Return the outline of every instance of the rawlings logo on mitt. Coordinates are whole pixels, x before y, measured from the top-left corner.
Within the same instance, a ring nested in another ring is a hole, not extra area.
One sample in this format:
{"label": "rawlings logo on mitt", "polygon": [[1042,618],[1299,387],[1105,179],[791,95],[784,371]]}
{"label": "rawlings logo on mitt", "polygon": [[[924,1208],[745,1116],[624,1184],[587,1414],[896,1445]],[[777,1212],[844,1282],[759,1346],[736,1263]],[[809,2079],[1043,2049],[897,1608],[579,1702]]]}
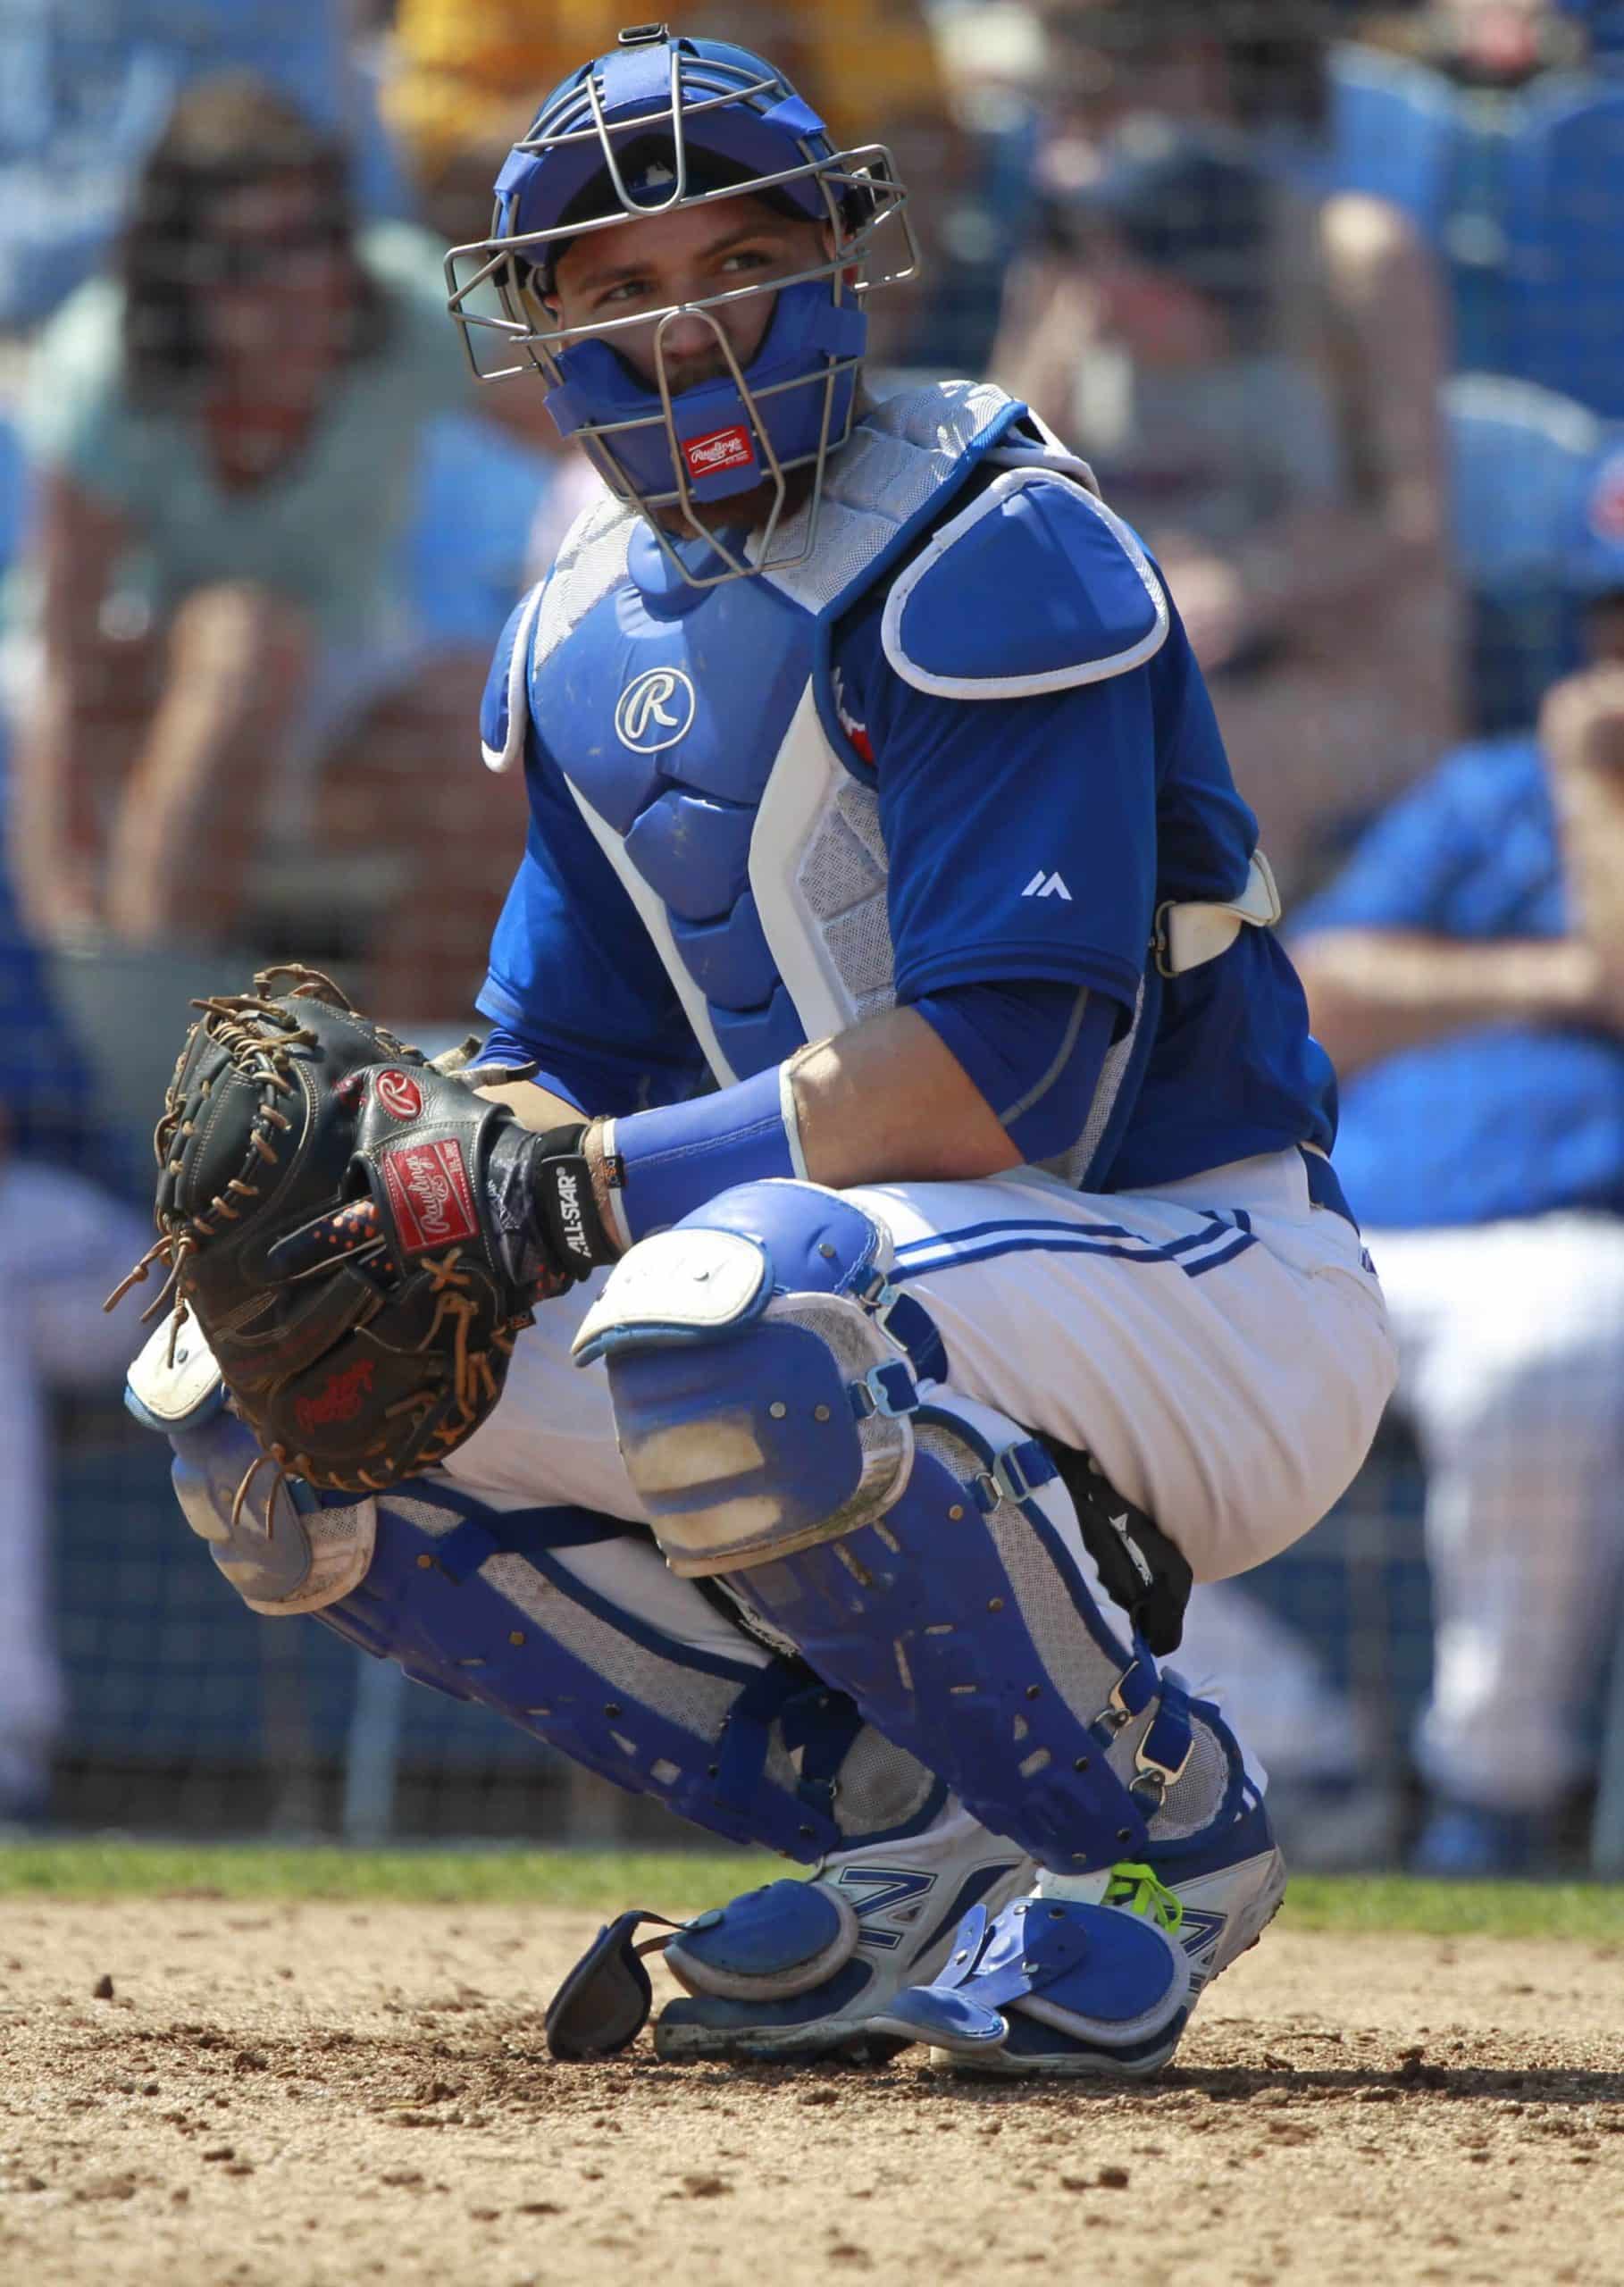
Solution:
{"label": "rawlings logo on mitt", "polygon": [[176,1313],[195,1312],[239,1411],[277,1466],[319,1487],[354,1492],[382,1489],[443,1460],[485,1420],[500,1395],[514,1342],[551,1283],[515,1280],[488,1200],[502,1192],[492,1172],[524,1139],[513,1116],[358,1014],[320,972],[292,966],[261,972],[248,993],[199,1001],[156,1131],[158,1241],[118,1293],[166,1261]]}

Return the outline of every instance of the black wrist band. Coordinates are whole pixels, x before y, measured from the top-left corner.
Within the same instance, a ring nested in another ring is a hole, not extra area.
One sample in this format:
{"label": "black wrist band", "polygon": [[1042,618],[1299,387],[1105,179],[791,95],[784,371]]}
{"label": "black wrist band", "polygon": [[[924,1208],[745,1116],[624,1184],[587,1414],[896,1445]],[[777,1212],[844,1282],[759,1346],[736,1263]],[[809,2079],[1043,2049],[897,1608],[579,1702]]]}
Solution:
{"label": "black wrist band", "polygon": [[545,1259],[557,1275],[574,1280],[617,1260],[619,1250],[612,1241],[596,1202],[589,1162],[583,1149],[589,1122],[562,1126],[537,1135],[531,1143],[528,1170],[536,1240]]}

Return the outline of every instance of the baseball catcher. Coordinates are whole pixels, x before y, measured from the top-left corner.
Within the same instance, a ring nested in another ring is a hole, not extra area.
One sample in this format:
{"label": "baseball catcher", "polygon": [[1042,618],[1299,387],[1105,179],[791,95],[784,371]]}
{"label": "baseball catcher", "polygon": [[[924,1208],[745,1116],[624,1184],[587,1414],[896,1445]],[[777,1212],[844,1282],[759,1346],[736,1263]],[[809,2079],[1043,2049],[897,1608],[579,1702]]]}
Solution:
{"label": "baseball catcher", "polygon": [[[1243,1571],[1307,1531],[1359,1468],[1394,1379],[1382,1295],[1334,1169],[1335,1085],[1273,925],[1279,908],[1172,596],[1084,464],[996,387],[933,382],[877,399],[863,379],[867,297],[913,267],[903,189],[882,146],[836,151],[815,110],[760,56],[642,25],[552,91],[501,172],[490,237],[450,256],[451,306],[480,364],[537,387],[606,484],[500,641],[480,725],[487,765],[525,771],[532,826],[491,949],[479,1061],[442,1072],[358,1018],[320,977],[284,971],[203,1007],[160,1128],[159,1233],[180,1311],[133,1370],[133,1403],[174,1438],[179,1499],[222,1571],[257,1612],[308,1613],[428,1685],[486,1703],[562,1752],[711,1831],[811,1865],[655,1939],[682,1988],[655,2030],[666,2057],[824,2056],[921,2041],[952,2069],[1032,2076],[1151,2073],[1172,2056],[1199,1991],[1264,1930],[1285,1886],[1260,1782],[1220,1713],[1168,1667],[1190,1580]],[[634,2036],[651,2004],[634,1914],[614,1923],[556,1998],[548,2027],[560,2055],[605,2054]]]}

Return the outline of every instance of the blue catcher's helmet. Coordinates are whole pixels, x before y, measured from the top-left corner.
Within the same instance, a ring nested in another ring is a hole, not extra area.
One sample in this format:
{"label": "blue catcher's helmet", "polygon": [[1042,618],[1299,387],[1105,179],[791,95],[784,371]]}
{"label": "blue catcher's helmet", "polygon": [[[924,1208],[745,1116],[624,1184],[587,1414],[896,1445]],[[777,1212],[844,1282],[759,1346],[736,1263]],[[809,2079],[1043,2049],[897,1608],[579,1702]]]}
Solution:
{"label": "blue catcher's helmet", "polygon": [[[640,510],[682,576],[699,586],[802,561],[813,544],[827,455],[850,436],[866,333],[866,293],[914,274],[917,254],[903,212],[907,197],[882,145],[834,151],[820,118],[768,62],[729,43],[671,36],[663,23],[621,32],[619,46],[576,71],[548,96],[498,175],[491,236],[447,256],[449,307],[482,380],[537,366],[551,384],[547,403],[562,434],[580,438],[612,490]],[[808,268],[689,303],[566,329],[545,304],[556,256],[576,236],[743,195],[764,197],[784,212],[826,226],[826,255]],[[670,386],[664,340],[672,320],[699,316],[715,337],[724,373],[678,392]],[[712,312],[764,292],[776,297],[763,340],[743,366]],[[766,485],[770,506],[749,546],[699,512]],[[653,345],[653,385],[617,352],[616,339],[634,328]],[[812,472],[791,504],[808,510],[775,553],[773,546],[791,497],[785,477],[798,468]],[[678,553],[657,511],[709,544]],[[870,265],[875,239],[894,222],[897,261]],[[481,355],[493,342],[498,363]]]}

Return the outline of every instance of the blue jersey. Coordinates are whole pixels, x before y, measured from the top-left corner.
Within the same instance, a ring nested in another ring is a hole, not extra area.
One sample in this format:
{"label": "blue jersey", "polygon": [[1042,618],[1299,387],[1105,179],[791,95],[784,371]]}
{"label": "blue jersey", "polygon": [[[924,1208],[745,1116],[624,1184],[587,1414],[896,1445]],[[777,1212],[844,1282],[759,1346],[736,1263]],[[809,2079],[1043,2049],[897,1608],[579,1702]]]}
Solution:
{"label": "blue jersey", "polygon": [[[1624,1049],[1615,1037],[1583,1028],[1496,1024],[1475,1028],[1390,1056],[1352,1076],[1343,1091],[1338,1171],[1369,1222],[1399,1227],[1467,1225],[1583,1205],[1624,1211]],[[1462,942],[1560,939],[1571,920],[1544,757],[1536,738],[1528,736],[1462,748],[1372,828],[1341,877],[1300,917],[1298,936],[1330,927],[1427,932]]]}
{"label": "blue jersey", "polygon": [[1143,1186],[1300,1142],[1331,1144],[1333,1085],[1288,959],[1269,930],[1241,926],[1226,951],[1184,974],[1165,977],[1150,952],[1159,913],[1168,903],[1226,904],[1245,889],[1257,827],[1233,784],[1210,705],[1176,613],[1136,539],[1094,498],[1084,469],[1038,440],[1001,392],[962,384],[920,391],[875,408],[832,466],[816,546],[802,566],[702,591],[679,581],[635,519],[611,505],[582,520],[549,581],[516,615],[487,694],[488,758],[525,761],[532,813],[528,848],[498,928],[481,1006],[584,1110],[619,1114],[701,1085],[744,1079],[870,1013],[956,985],[1034,979],[1085,986],[1116,1005],[1118,1039],[1087,1129],[1053,1165],[1093,1187]]}

